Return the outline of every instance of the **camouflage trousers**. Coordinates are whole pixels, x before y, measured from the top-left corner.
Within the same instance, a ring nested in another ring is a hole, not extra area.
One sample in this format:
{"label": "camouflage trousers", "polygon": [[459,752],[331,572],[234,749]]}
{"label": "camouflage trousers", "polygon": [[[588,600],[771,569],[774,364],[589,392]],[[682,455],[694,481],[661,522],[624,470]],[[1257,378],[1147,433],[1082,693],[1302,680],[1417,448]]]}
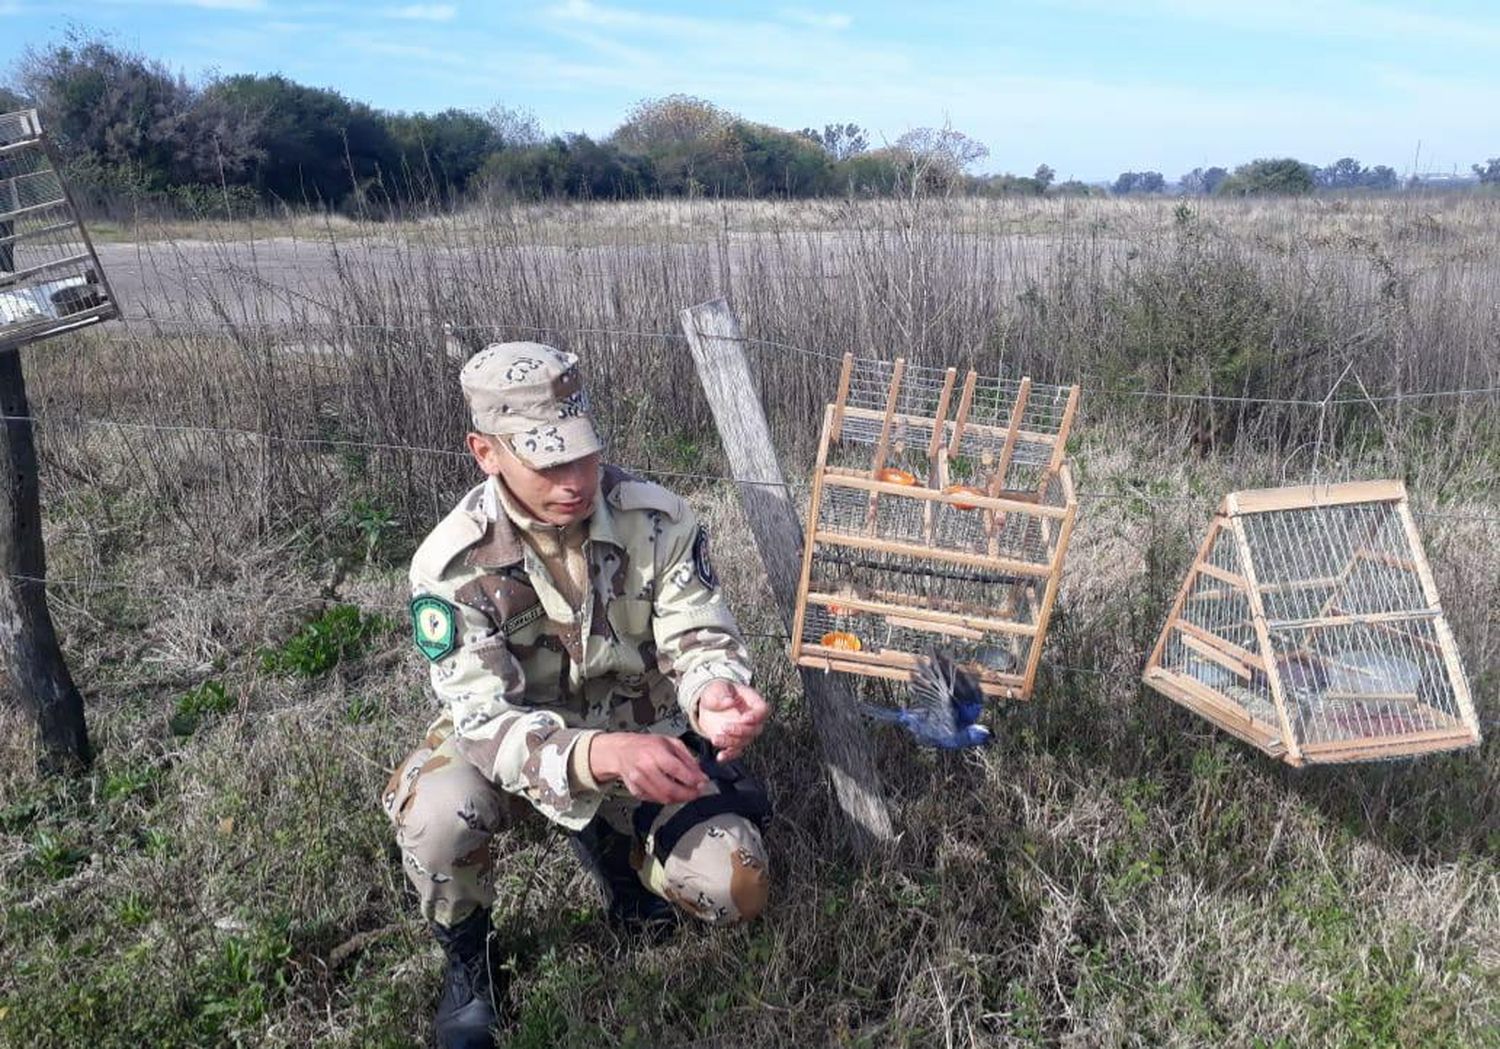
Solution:
{"label": "camouflage trousers", "polygon": [[[490,908],[495,900],[491,837],[533,811],[523,800],[505,794],[462,757],[455,746],[451,723],[445,719],[433,725],[422,745],[405,759],[390,779],[381,803],[394,825],[406,875],[417,894],[423,916],[444,925],[455,925],[479,907]],[[684,804],[660,806],[611,795],[600,807],[599,816],[618,832],[632,837],[631,864],[643,886],[701,921],[726,924],[754,918],[764,909],[769,889],[768,862],[758,825],[748,816],[723,810],[711,797]],[[709,760],[705,764],[713,797],[733,790],[723,772]]]}

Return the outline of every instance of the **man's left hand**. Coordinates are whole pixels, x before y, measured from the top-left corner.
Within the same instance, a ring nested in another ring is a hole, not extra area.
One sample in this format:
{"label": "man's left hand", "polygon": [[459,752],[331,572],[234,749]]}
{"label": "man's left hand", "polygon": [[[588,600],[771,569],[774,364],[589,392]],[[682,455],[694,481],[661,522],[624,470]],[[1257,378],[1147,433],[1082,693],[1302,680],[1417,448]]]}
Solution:
{"label": "man's left hand", "polygon": [[717,761],[728,761],[737,758],[761,732],[770,712],[769,704],[756,689],[724,679],[713,679],[703,689],[698,698],[697,721],[700,732],[718,750]]}

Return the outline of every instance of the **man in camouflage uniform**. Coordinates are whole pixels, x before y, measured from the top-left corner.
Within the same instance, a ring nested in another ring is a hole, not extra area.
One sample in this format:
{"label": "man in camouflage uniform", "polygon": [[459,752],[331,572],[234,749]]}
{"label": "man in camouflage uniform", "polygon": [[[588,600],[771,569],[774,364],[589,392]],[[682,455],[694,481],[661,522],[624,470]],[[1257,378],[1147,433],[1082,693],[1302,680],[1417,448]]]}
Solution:
{"label": "man in camouflage uniform", "polygon": [[411,562],[413,641],[429,662],[432,687],[447,709],[390,780],[382,802],[395,826],[407,876],[450,961],[437,1020],[441,1046],[489,1045],[495,1017],[486,962],[493,884],[489,839],[507,823],[512,801],[523,802],[569,831],[575,851],[603,890],[610,918],[628,926],[669,917],[676,908],[709,923],[753,919],[765,906],[769,875],[759,827],[770,813],[764,793],[734,760],[762,730],[769,707],[752,685],[747,653],[712,570],[706,532],[679,496],[602,463],[575,356],[536,343],[508,343],[489,346],[466,363],[460,379],[474,422],[466,445],[486,476],[424,540]]}

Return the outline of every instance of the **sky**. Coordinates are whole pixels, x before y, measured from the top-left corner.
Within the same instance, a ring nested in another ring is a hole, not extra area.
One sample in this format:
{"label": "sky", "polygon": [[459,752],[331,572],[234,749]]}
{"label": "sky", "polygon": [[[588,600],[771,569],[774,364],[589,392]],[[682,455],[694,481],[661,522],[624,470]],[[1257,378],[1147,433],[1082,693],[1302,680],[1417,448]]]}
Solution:
{"label": "sky", "polygon": [[1159,170],[1170,179],[1196,168],[1287,155],[1322,165],[1346,155],[1399,172],[1461,170],[1500,153],[1500,4],[1493,0],[1253,0],[1039,0],[961,4],[938,0],[866,3],[600,0],[405,3],[263,0],[0,0],[0,69],[9,70],[28,47],[44,47],[77,26],[99,31],[197,80],[218,73],[277,73],[392,110],[487,109],[497,103],[533,112],[546,130],[606,135],[638,100],[681,92],[705,98],[746,118],[788,129],[854,121],[879,145],[914,127],[950,125],[990,147],[978,170],[1027,174],[1045,162],[1062,178],[1107,179],[1124,170]]}

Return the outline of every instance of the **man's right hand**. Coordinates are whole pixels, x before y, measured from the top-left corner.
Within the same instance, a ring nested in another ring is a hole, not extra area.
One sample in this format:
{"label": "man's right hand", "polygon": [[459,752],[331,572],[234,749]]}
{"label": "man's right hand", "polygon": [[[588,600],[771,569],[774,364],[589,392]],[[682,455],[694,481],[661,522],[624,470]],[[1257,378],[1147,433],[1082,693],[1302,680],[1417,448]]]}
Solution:
{"label": "man's right hand", "polygon": [[597,782],[620,780],[634,797],[662,804],[674,804],[692,800],[700,795],[708,780],[689,748],[678,738],[649,734],[620,732],[601,734],[593,739],[588,754],[590,771]]}

